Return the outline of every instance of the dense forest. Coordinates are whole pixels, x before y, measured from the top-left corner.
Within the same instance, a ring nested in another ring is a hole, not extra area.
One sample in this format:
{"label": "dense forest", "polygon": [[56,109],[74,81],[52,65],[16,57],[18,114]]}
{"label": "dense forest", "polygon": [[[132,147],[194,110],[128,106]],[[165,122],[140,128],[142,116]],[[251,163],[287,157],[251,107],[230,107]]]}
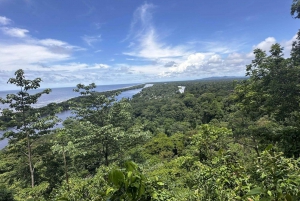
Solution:
{"label": "dense forest", "polygon": [[[0,98],[0,103],[10,104],[10,109],[1,109],[0,127],[4,130],[13,126],[15,130],[6,130],[2,138],[9,138],[9,143],[0,153],[0,201],[27,200],[36,201],[56,200],[79,201],[124,200],[128,201],[165,200],[183,201],[204,200],[218,201],[241,200],[256,201],[260,200],[283,201],[300,200],[300,82],[300,30],[297,39],[294,43],[289,57],[283,55],[283,48],[278,44],[274,44],[268,53],[258,49],[254,50],[255,59],[246,68],[247,79],[233,80],[190,81],[158,83],[144,89],[130,99],[116,100],[117,91],[102,93],[95,93],[95,84],[86,85],[78,84],[75,90],[79,97],[61,104],[51,104],[46,107],[38,109],[32,107],[44,93],[51,93],[50,88],[34,95],[29,91],[40,87],[41,79],[27,80],[23,70],[16,71],[14,78],[9,79],[8,83],[18,86],[21,90],[16,94],[10,94],[5,98]],[[74,115],[63,122],[64,128],[52,128],[60,121],[54,114],[67,109],[73,110]],[[291,14],[300,19],[300,2],[295,0],[292,5]],[[179,90],[180,86],[186,86],[183,94]]]}

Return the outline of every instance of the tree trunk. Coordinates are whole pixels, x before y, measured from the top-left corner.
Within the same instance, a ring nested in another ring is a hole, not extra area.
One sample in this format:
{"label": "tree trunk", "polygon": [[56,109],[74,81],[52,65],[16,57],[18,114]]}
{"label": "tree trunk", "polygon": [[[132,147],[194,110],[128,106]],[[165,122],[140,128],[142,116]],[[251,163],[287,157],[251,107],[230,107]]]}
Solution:
{"label": "tree trunk", "polygon": [[254,143],[254,149],[256,153],[258,158],[258,162],[260,163],[260,154],[258,146],[254,137],[252,135],[252,139]]}
{"label": "tree trunk", "polygon": [[28,159],[30,171],[31,177],[31,187],[33,188],[35,183],[34,174],[34,168],[32,162],[32,152],[31,147],[29,134],[27,134],[27,143],[28,155]]}
{"label": "tree trunk", "polygon": [[23,121],[23,125],[25,129],[24,129],[26,133],[27,143],[28,159],[29,166],[31,177],[31,187],[33,188],[35,184],[34,173],[34,168],[32,162],[32,154],[30,138],[29,134],[27,130],[26,122],[26,118],[24,104],[25,106],[24,102],[24,98],[23,95],[21,99],[22,103],[22,111]]}
{"label": "tree trunk", "polygon": [[105,165],[108,166],[109,165],[108,156],[109,155],[108,152],[108,145],[106,142],[105,147]]}
{"label": "tree trunk", "polygon": [[63,155],[64,165],[66,180],[67,185],[69,182],[68,170],[67,166],[65,153],[64,146],[63,147]]}

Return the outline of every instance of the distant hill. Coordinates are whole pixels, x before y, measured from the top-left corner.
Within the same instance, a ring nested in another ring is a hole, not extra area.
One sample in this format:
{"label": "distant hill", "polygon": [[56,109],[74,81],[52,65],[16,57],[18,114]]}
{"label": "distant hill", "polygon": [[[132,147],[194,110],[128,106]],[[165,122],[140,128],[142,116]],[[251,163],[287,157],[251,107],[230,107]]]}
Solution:
{"label": "distant hill", "polygon": [[232,80],[236,79],[239,80],[244,79],[248,79],[247,77],[243,76],[219,76],[221,77],[216,76],[214,77],[209,77],[200,79],[196,79],[196,81],[205,80]]}
{"label": "distant hill", "polygon": [[210,77],[198,79],[190,80],[182,80],[178,81],[180,80],[174,81],[161,81],[147,82],[147,84],[162,83],[166,84],[169,83],[176,83],[180,84],[181,83],[190,82],[207,81],[214,81],[231,80],[241,80],[248,79],[248,77],[242,76],[219,76],[221,77],[216,76],[214,77]]}

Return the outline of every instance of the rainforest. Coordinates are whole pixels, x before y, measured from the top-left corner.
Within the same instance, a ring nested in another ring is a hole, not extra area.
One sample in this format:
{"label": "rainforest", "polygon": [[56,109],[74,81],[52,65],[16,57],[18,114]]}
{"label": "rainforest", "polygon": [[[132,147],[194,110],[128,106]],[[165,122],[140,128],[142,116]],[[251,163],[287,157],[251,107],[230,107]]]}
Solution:
{"label": "rainforest", "polygon": [[[257,201],[300,201],[300,35],[299,31],[290,51],[290,56],[283,54],[284,49],[277,43],[273,44],[268,52],[258,49],[253,50],[255,57],[250,64],[246,65],[246,78],[237,78],[167,82],[157,82],[136,94],[131,98],[115,99],[120,90],[101,93],[95,92],[96,85],[92,83],[87,85],[79,84],[73,88],[79,97],[60,103],[52,103],[42,108],[34,107],[40,97],[51,92],[50,88],[37,93],[30,92],[42,86],[41,79],[26,79],[26,70],[18,69],[7,82],[18,87],[20,91],[15,94],[8,94],[6,98],[0,98],[1,104],[8,104],[9,108],[1,110],[0,126],[4,133],[1,139],[8,139],[8,145],[0,151],[0,201],[114,201],[230,201],[234,200]],[[55,114],[65,110],[71,110],[74,115],[62,122],[63,128],[54,127],[61,121]],[[291,14],[300,19],[300,1],[294,0],[291,9]],[[140,85],[132,88],[140,88],[145,85]]]}

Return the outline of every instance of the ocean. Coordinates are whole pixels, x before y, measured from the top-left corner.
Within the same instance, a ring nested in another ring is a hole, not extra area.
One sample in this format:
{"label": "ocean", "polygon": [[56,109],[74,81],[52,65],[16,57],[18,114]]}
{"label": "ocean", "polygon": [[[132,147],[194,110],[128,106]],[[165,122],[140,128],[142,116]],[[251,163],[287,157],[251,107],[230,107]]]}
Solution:
{"label": "ocean", "polygon": [[[79,96],[79,93],[73,91],[74,87],[66,87],[62,88],[53,88],[51,93],[42,95],[37,104],[35,104],[35,107],[42,107],[47,105],[47,104],[55,102],[56,103],[62,102],[70,99]],[[137,85],[139,84],[119,84],[117,85],[100,85],[95,88],[95,91],[100,92],[108,91],[125,88]],[[130,98],[134,95],[138,93],[143,89],[141,88],[142,89],[137,89],[125,91],[123,92],[118,96],[117,95],[117,100],[121,100],[123,98]],[[56,115],[61,119],[64,120],[68,117],[72,116],[72,115],[71,111],[65,111]],[[18,90],[12,90],[10,91],[0,91],[0,96],[1,98],[5,98],[7,94],[10,94],[18,92]],[[3,139],[5,140],[0,141],[0,149],[4,148],[8,143],[7,139]],[[8,105],[4,105],[0,103],[0,109],[8,108]],[[39,90],[34,90],[32,93],[42,92],[42,89],[37,89]],[[148,84],[144,87],[149,87],[153,85],[149,84]],[[62,126],[61,122],[57,127],[62,127]],[[0,131],[0,136],[2,136],[3,131]]]}

